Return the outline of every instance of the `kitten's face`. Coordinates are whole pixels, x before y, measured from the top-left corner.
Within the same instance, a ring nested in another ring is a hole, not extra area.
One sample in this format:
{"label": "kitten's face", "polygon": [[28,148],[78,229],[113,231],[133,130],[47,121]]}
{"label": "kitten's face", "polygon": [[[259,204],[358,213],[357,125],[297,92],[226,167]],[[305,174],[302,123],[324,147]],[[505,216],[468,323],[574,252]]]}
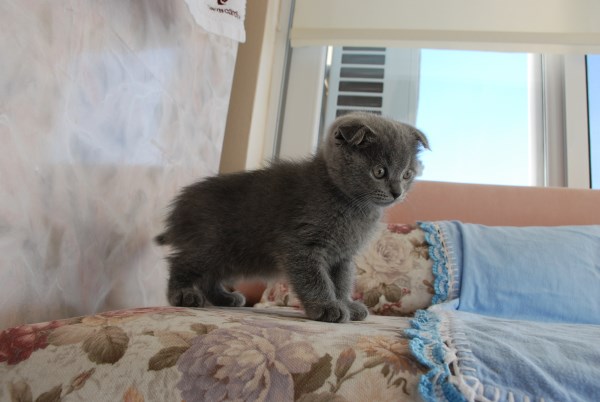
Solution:
{"label": "kitten's face", "polygon": [[363,205],[374,204],[380,206],[388,206],[395,202],[403,200],[415,177],[421,173],[422,166],[417,156],[421,147],[429,148],[425,135],[413,127],[391,120],[371,114],[361,113],[353,113],[336,119],[330,129],[322,149],[328,168],[329,174],[338,187],[346,194],[355,199],[357,203]]}

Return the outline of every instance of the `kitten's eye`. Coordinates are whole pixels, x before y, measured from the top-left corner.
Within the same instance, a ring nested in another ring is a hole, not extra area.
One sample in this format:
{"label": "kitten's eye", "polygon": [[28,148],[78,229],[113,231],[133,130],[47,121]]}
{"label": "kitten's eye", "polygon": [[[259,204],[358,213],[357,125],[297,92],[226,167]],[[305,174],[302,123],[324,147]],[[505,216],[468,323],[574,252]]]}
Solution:
{"label": "kitten's eye", "polygon": [[403,179],[406,180],[410,180],[414,175],[415,174],[413,170],[412,169],[408,169],[403,175]]}
{"label": "kitten's eye", "polygon": [[380,179],[386,176],[387,171],[386,171],[385,167],[381,166],[375,166],[372,171],[373,176],[377,179]]}

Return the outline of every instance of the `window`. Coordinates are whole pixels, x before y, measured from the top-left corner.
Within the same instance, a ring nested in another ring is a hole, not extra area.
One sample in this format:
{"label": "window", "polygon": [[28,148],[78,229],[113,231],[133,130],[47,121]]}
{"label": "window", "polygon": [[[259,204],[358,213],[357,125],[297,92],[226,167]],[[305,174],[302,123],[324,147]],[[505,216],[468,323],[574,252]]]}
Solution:
{"label": "window", "polygon": [[589,135],[590,157],[590,168],[592,189],[600,189],[600,55],[589,55],[587,58],[587,81],[588,103]]}
{"label": "window", "polygon": [[[282,98],[282,112],[276,115],[276,128],[271,134],[277,155],[283,157],[303,156],[316,148],[319,131],[337,114],[359,107],[386,115],[391,108],[397,108],[391,115],[418,126],[432,138],[433,152],[424,154],[426,161],[425,178],[433,179],[438,174],[452,177],[436,177],[444,180],[589,188],[592,181],[598,186],[599,148],[597,114],[599,100],[597,63],[592,56],[586,61],[585,53],[596,53],[600,47],[598,26],[591,23],[589,17],[595,10],[591,2],[571,2],[561,0],[562,7],[547,7],[543,0],[524,2],[514,0],[485,4],[476,0],[461,2],[433,0],[438,18],[432,18],[431,6],[409,0],[367,2],[356,0],[305,0],[292,3],[293,16],[289,33],[288,49],[291,54],[285,65],[289,72]],[[315,87],[315,82],[334,81],[336,52],[341,52],[339,63],[354,70],[339,76],[347,81],[360,80],[360,85],[353,83]],[[411,47],[417,49],[404,54],[407,63],[391,69],[393,49]],[[432,71],[438,66],[438,74],[451,70],[454,57],[464,60],[455,64],[458,73],[444,83]],[[470,149],[460,146],[456,152],[445,143],[441,150],[435,143],[458,141],[466,136]],[[473,162],[462,166],[459,158],[440,162],[444,169],[435,166],[443,153]],[[464,129],[440,140],[440,124],[447,133],[454,123]],[[374,72],[371,68],[383,70],[384,78],[366,75]],[[490,168],[488,173],[473,171],[472,166]],[[453,87],[454,93],[442,93],[443,86]],[[348,47],[327,52],[328,45]],[[399,96],[390,95],[389,87],[398,89]],[[462,119],[468,107],[473,111],[468,119]],[[396,75],[399,79],[390,85],[389,75]],[[477,120],[487,123],[474,128]],[[463,72],[467,78],[457,85]],[[478,134],[467,134],[471,127]],[[507,52],[534,52],[538,54],[514,53]],[[449,166],[457,167],[451,175]],[[503,61],[494,65],[493,58]],[[427,49],[456,49],[451,51]],[[327,53],[331,62],[325,63]],[[469,102],[459,103],[465,97]]]}
{"label": "window", "polygon": [[530,163],[530,148],[528,82],[528,54],[434,50],[422,50],[419,104],[416,126],[429,135],[433,152],[425,152],[422,156],[425,168],[422,180],[457,181],[472,183],[526,185],[535,184],[535,176]]}
{"label": "window", "polygon": [[527,185],[536,183],[529,160],[531,152],[528,113],[528,82],[529,58],[527,54],[361,47],[335,47],[329,49],[326,82],[327,88],[322,131],[339,115],[356,109],[384,115],[416,126],[428,135],[433,152],[423,152],[422,159],[426,167],[422,179],[440,181],[459,181],[473,183]]}
{"label": "window", "polygon": [[[569,125],[568,119],[587,122],[586,99],[577,92],[578,102],[566,100],[573,91],[567,91],[572,80],[585,81],[585,68],[573,69],[571,56],[529,54],[523,53],[366,47],[315,47],[293,48],[290,71],[294,71],[295,57],[302,58],[302,74],[290,74],[289,81],[320,77],[326,83],[310,99],[297,92],[288,89],[279,157],[296,157],[312,148],[299,145],[300,138],[320,127],[320,135],[337,115],[353,110],[365,110],[390,116],[414,125],[428,135],[433,150],[422,153],[425,169],[422,179],[427,180],[514,185],[543,185],[589,187],[590,161],[580,156],[588,154],[587,127]],[[310,85],[295,82],[287,87],[305,89]],[[310,140],[313,150],[319,142],[315,134]],[[321,70],[321,74],[309,74],[309,66]],[[290,116],[296,116],[292,124],[285,124]],[[569,114],[566,105],[571,105]]]}

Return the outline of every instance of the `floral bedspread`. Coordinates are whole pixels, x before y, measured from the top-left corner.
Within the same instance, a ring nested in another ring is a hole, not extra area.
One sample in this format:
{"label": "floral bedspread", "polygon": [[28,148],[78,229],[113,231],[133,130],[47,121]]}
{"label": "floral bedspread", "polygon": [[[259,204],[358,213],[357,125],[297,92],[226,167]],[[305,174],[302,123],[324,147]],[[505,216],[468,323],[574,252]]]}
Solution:
{"label": "floral bedspread", "polygon": [[409,319],[400,317],[369,316],[366,321],[343,324],[333,324],[311,321],[304,318],[301,311],[285,308],[261,310],[256,308],[222,309],[215,308],[199,309],[163,307],[132,309],[7,329],[0,332],[0,401],[69,401],[73,400],[98,401],[213,401],[228,400],[261,401],[400,401],[420,400],[417,389],[420,376],[427,370],[412,357],[403,331],[409,326]]}

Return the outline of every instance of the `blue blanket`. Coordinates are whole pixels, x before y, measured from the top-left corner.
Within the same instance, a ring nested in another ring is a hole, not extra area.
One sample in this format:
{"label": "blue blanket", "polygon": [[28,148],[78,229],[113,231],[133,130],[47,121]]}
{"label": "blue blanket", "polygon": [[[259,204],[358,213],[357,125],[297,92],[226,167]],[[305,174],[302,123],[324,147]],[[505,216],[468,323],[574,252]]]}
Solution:
{"label": "blue blanket", "polygon": [[431,255],[434,260],[434,273],[436,277],[436,295],[434,302],[442,302],[459,298],[458,310],[480,313],[492,316],[553,322],[590,323],[600,324],[600,226],[530,227],[495,227],[446,221],[433,223],[421,223],[421,227],[426,231]]}
{"label": "blue blanket", "polygon": [[441,303],[417,314],[406,334],[410,337],[412,352],[431,370],[421,380],[421,393],[427,401],[539,401],[600,401],[600,226],[581,226],[541,228],[490,227],[454,222],[421,223],[430,247],[430,255],[434,261],[435,293],[434,302]]}
{"label": "blue blanket", "polygon": [[516,402],[537,401],[574,401],[587,402],[600,400],[600,326],[587,324],[570,324],[500,319],[461,311],[444,311],[434,309],[433,311],[420,311],[412,322],[412,328],[405,333],[411,338],[410,345],[413,354],[431,370],[420,380],[420,392],[426,401],[512,401]]}

